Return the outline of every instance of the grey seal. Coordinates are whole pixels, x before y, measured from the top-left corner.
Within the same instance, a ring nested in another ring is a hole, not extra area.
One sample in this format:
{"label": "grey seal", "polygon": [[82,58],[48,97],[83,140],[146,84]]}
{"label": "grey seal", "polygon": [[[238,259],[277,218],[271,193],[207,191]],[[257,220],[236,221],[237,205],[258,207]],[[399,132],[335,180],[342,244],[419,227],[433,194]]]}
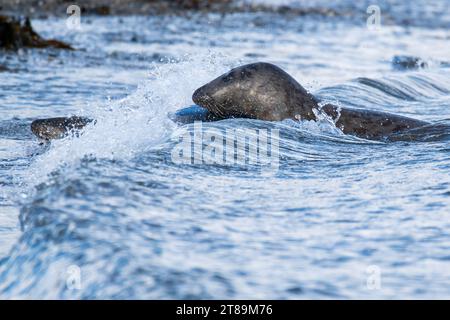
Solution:
{"label": "grey seal", "polygon": [[259,62],[238,67],[204,85],[195,91],[192,98],[195,103],[207,109],[212,113],[224,118],[243,117],[271,121],[280,121],[285,119],[312,120],[316,121],[320,112],[331,118],[344,133],[367,139],[378,140],[403,131],[429,125],[427,122],[406,117],[378,111],[342,108],[329,104],[320,107],[318,100],[304,89],[294,78],[280,68],[270,63]]}
{"label": "grey seal", "polygon": [[78,134],[85,126],[94,120],[86,118],[83,117],[74,116],[70,117],[62,117],[42,119],[34,120],[31,124],[31,131],[39,138],[43,140],[48,140],[59,139],[63,138],[71,133]]}

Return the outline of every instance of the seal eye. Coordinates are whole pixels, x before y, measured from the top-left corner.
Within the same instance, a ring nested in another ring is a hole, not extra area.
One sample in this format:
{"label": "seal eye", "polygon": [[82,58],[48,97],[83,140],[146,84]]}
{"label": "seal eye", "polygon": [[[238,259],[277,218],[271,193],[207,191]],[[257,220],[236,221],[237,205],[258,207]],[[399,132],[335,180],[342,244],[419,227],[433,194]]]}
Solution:
{"label": "seal eye", "polygon": [[233,79],[233,75],[230,73],[226,75],[223,77],[222,76],[222,81],[226,83],[232,80]]}
{"label": "seal eye", "polygon": [[249,78],[251,78],[252,74],[253,73],[249,70],[243,70],[242,72],[241,70],[240,77],[243,80]]}

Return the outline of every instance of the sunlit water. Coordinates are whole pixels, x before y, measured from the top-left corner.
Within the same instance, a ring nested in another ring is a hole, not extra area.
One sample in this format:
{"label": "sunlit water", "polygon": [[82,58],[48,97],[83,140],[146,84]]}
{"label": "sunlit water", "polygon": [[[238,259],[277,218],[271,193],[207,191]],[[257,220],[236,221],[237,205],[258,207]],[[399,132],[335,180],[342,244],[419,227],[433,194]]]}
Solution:
{"label": "sunlit water", "polygon": [[[400,298],[450,298],[450,131],[427,135],[419,142],[390,142],[368,141],[344,135],[327,122],[315,123],[285,121],[278,123],[237,119],[202,125],[204,129],[279,129],[278,169],[268,172],[257,164],[178,164],[172,156],[181,134],[194,131],[194,125],[178,126],[166,115],[190,104],[193,90],[236,65],[262,60],[280,65],[319,98],[343,106],[380,110],[450,125],[450,68],[441,62],[450,62],[449,2],[389,6],[383,2],[385,23],[378,31],[366,28],[366,6],[335,5],[344,15],[335,17],[279,15],[264,13],[194,15],[189,17],[93,17],[83,19],[81,31],[67,30],[64,19],[36,20],[33,24],[43,36],[64,39],[81,50],[73,52],[23,51],[18,55],[1,53],[0,62],[11,70],[0,74],[0,257],[0,298]],[[57,141],[48,148],[40,147],[28,128],[32,119],[75,114],[98,118],[97,125],[88,127],[81,137]],[[395,55],[418,56],[428,63],[426,70],[395,71],[390,62]]]}

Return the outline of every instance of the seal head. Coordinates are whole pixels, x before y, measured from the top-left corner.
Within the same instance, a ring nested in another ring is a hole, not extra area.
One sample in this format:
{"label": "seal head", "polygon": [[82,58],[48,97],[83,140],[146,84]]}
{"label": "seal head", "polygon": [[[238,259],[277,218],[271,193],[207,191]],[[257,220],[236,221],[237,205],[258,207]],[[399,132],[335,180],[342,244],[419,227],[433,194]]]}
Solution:
{"label": "seal head", "polygon": [[317,108],[317,102],[314,97],[305,90],[297,81],[284,71],[273,64],[259,62],[238,67],[208,83],[195,91],[192,98],[195,103],[207,109],[212,113],[223,118],[252,118],[270,121],[278,121],[289,118],[316,120],[312,109]]}
{"label": "seal head", "polygon": [[62,117],[56,118],[42,119],[36,120],[31,123],[31,131],[39,138],[43,140],[47,140],[60,139],[65,137],[72,131],[76,134],[88,124],[92,122],[93,120],[81,117],[74,116],[72,117]]}

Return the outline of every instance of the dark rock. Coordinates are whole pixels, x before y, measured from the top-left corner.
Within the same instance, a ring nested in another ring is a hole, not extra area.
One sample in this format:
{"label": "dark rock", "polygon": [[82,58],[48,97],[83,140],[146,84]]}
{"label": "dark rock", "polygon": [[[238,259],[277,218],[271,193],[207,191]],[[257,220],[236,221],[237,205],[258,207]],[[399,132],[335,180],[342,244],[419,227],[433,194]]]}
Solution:
{"label": "dark rock", "polygon": [[176,0],[175,2],[175,6],[182,9],[195,10],[211,9],[214,6],[219,6],[230,5],[234,1],[230,0]]}
{"label": "dark rock", "polygon": [[94,6],[96,5],[92,6],[83,6],[80,8],[82,14],[93,15],[106,16],[111,14],[111,10],[110,6],[106,5]]}
{"label": "dark rock", "polygon": [[395,56],[392,60],[392,65],[394,69],[399,70],[415,70],[420,68],[424,68],[428,66],[427,63],[420,58],[411,56]]}
{"label": "dark rock", "polygon": [[61,41],[51,39],[49,40],[44,39],[35,32],[32,27],[29,18],[25,18],[24,21],[11,17],[0,15],[0,48],[8,50],[17,50],[21,48],[54,48],[59,49],[74,50],[71,46]]}
{"label": "dark rock", "polygon": [[93,12],[98,15],[110,15],[111,11],[110,7],[106,5],[102,5],[104,6],[101,6],[93,8]]}

